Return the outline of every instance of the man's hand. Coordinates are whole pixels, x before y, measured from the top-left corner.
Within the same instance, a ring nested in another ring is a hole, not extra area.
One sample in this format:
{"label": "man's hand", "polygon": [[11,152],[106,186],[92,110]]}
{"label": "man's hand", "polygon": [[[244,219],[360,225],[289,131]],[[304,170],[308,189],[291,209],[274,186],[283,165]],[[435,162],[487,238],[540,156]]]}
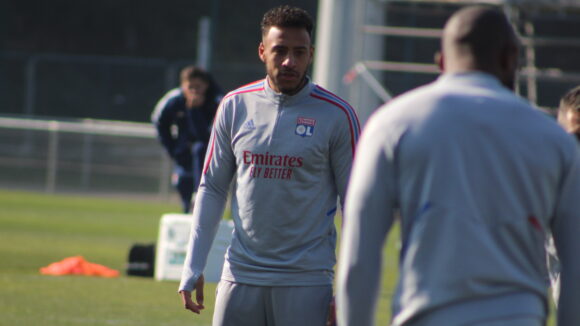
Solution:
{"label": "man's hand", "polygon": [[204,278],[203,273],[198,279],[195,285],[194,291],[196,295],[196,302],[194,303],[192,299],[192,292],[183,290],[178,293],[181,295],[183,305],[185,309],[192,311],[193,313],[200,314],[201,310],[205,308],[203,304],[204,296],[203,292],[204,288]]}

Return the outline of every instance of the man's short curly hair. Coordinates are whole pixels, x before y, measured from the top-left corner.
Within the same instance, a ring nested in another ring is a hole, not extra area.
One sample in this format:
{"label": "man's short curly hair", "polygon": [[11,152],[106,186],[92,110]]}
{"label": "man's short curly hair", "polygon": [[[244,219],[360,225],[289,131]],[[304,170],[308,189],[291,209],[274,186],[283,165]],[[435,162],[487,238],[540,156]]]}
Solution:
{"label": "man's short curly hair", "polygon": [[283,5],[269,10],[264,14],[261,25],[262,36],[266,35],[272,26],[282,27],[305,28],[311,38],[312,39],[313,22],[311,16],[304,10],[300,8],[287,5]]}
{"label": "man's short curly hair", "polygon": [[577,86],[569,91],[561,98],[560,105],[560,110],[575,109],[579,109],[580,107],[580,86]]}

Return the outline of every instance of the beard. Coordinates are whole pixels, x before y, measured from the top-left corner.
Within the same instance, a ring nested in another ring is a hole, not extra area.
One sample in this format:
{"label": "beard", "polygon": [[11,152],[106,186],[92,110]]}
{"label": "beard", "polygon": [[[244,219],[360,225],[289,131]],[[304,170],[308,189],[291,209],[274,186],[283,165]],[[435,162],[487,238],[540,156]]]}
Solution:
{"label": "beard", "polygon": [[[280,92],[287,95],[293,95],[299,92],[306,83],[306,74],[305,72],[301,74],[295,70],[283,70],[278,73],[276,80],[277,85]],[[289,76],[295,78],[295,82],[284,81],[284,76]]]}

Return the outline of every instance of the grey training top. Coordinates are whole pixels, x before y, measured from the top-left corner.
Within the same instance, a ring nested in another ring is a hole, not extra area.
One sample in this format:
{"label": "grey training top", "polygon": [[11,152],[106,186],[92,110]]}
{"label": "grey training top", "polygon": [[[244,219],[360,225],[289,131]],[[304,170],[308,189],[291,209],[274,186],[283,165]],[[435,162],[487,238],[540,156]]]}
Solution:
{"label": "grey training top", "polygon": [[371,325],[379,281],[383,242],[393,221],[393,212],[399,209],[402,221],[402,242],[399,281],[393,300],[393,325],[411,325],[419,320],[430,320],[432,325],[467,325],[478,321],[516,315],[545,317],[547,284],[544,242],[548,230],[553,232],[562,265],[562,289],[558,313],[558,325],[580,325],[580,260],[578,256],[580,245],[580,159],[575,140],[553,121],[505,88],[491,75],[475,73],[442,75],[437,81],[393,100],[371,118],[359,143],[346,203],[338,276],[337,307],[341,325]]}
{"label": "grey training top", "polygon": [[336,236],[334,221],[339,196],[344,198],[360,127],[354,110],[344,101],[309,81],[297,94],[290,96],[275,93],[264,79],[233,91],[224,97],[216,117],[199,191],[196,197],[191,234],[180,289],[191,290],[202,271],[222,213],[231,181],[235,174],[234,190],[232,198],[232,214],[235,226],[232,241],[226,255],[222,279],[246,284],[274,286],[300,286],[332,284]]}

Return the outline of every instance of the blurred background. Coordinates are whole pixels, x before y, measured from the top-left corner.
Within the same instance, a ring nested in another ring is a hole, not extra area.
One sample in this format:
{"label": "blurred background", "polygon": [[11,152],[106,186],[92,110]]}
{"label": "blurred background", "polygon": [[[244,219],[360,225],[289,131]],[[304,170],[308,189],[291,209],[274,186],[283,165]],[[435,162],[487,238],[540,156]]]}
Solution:
{"label": "blurred background", "polygon": [[485,1],[353,0],[216,0],[208,1],[192,0],[138,1],[116,0],[89,1],[81,0],[0,0],[0,188],[53,192],[132,196],[171,201],[176,195],[170,185],[171,164],[157,140],[149,118],[156,103],[166,91],[178,85],[178,71],[187,64],[197,64],[209,70],[225,91],[264,77],[264,69],[256,54],[260,38],[259,24],[264,11],[282,4],[292,4],[306,9],[316,21],[316,57],[311,73],[316,82],[349,101],[357,111],[362,124],[376,108],[394,96],[434,80],[439,72],[433,64],[434,55],[439,48],[440,29],[452,13],[466,4],[481,3],[498,6],[508,14],[523,39],[520,71],[517,92],[550,113],[558,104],[559,99],[567,90],[580,83],[580,0],[489,0]]}

